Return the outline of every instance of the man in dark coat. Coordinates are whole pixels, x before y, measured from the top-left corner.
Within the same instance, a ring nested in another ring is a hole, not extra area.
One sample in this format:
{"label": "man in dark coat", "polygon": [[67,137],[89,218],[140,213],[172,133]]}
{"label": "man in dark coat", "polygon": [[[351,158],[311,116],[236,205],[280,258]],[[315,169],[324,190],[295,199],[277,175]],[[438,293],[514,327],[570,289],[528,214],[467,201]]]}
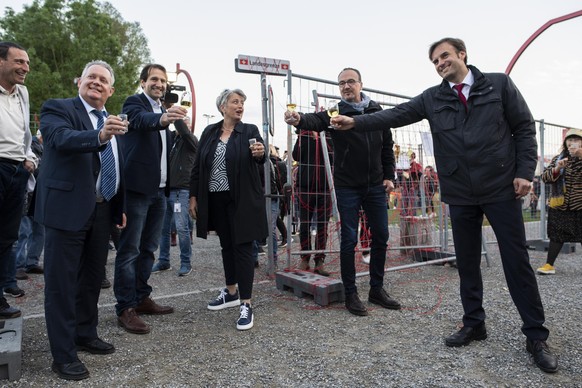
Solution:
{"label": "man in dark coat", "polygon": [[449,203],[460,284],[460,292],[464,313],[462,330],[446,338],[446,346],[460,346],[486,338],[485,313],[482,305],[483,287],[480,268],[481,254],[482,223],[484,214],[496,233],[509,291],[523,321],[522,331],[527,338],[526,349],[531,353],[537,366],[545,372],[557,372],[558,362],[546,343],[550,331],[544,326],[545,316],[534,272],[529,262],[520,199],[529,193],[537,162],[537,149],[535,125],[532,115],[523,97],[507,75],[499,73],[482,73],[476,68],[467,64],[467,50],[461,39],[445,38],[432,44],[429,50],[429,58],[443,80],[441,84],[430,88],[408,102],[378,113],[351,118],[343,116],[331,121],[336,130],[353,128],[357,131],[380,130],[386,126],[399,127],[425,119],[429,121],[433,138],[435,157],[440,184],[442,201]]}
{"label": "man in dark coat", "polygon": [[[389,127],[385,126],[382,131],[367,133],[349,133],[336,131],[329,127],[330,119],[327,111],[305,114],[287,111],[284,116],[287,123],[304,130],[329,131],[333,140],[334,150],[334,182],[338,209],[341,220],[341,238],[340,255],[341,275],[345,293],[345,306],[350,313],[361,316],[368,315],[367,309],[359,299],[356,285],[355,250],[360,209],[364,208],[372,233],[370,265],[370,288],[368,301],[389,309],[400,309],[400,304],[388,295],[383,287],[388,235],[388,226],[386,196],[393,188],[395,161],[393,147],[392,134]],[[383,110],[379,104],[361,92],[362,88],[361,74],[357,69],[345,68],[338,74],[338,84],[342,98],[339,104],[339,113],[354,117]]]}
{"label": "man in dark coat", "polygon": [[[125,127],[123,121],[114,115],[107,116],[104,107],[105,103],[114,92],[114,72],[106,62],[94,61],[87,64],[78,82],[79,97],[46,101],[42,107],[40,125],[44,138],[43,168],[40,173],[36,191],[35,220],[45,226],[45,314],[48,337],[53,358],[52,370],[64,379],[79,380],[89,377],[89,372],[77,356],[78,349],[94,354],[109,354],[115,351],[114,346],[100,339],[97,334],[98,316],[98,302],[107,259],[110,230],[113,223],[125,227],[122,158],[117,143],[118,137],[124,134]],[[107,192],[104,177],[114,178]]]}

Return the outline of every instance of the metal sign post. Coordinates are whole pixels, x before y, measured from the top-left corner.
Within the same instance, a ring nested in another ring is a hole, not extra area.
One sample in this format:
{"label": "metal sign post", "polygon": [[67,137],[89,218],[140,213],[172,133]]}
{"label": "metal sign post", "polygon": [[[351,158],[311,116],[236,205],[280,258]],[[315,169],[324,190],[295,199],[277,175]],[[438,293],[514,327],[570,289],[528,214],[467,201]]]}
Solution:
{"label": "metal sign post", "polygon": [[[273,119],[270,115],[269,106],[270,99],[272,95],[268,93],[267,79],[267,75],[287,76],[290,65],[289,61],[283,60],[245,55],[240,55],[235,60],[235,71],[245,73],[260,74],[262,117],[263,137],[266,147],[266,157],[269,158],[269,143],[270,145],[269,132],[270,124]],[[272,227],[275,223],[271,209],[270,166],[268,162],[264,164],[265,190],[265,205],[266,209],[269,233],[267,238],[268,252],[267,273],[272,276],[275,272],[274,259],[274,245],[278,243],[272,239],[273,232]]]}

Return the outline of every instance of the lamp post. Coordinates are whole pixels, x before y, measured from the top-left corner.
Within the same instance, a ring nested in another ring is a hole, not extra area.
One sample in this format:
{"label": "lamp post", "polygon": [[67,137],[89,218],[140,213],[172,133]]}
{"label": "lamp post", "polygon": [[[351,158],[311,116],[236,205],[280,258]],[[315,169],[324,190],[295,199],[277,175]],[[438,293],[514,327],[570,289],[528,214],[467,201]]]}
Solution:
{"label": "lamp post", "polygon": [[207,114],[203,114],[203,118],[204,116],[207,120],[207,126],[209,125],[209,121],[210,119],[215,117],[215,115]]}

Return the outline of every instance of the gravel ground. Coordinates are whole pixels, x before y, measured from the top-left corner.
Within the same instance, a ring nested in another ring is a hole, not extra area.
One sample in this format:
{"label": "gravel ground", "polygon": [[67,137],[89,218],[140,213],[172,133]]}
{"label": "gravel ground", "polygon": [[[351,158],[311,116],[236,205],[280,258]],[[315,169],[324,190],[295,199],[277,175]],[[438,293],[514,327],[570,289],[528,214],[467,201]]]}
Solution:
{"label": "gravel ground", "polygon": [[[22,378],[14,382],[1,381],[0,385],[11,387],[81,386],[250,387],[582,387],[582,351],[579,346],[582,329],[582,272],[579,252],[560,256],[557,263],[558,275],[538,277],[551,335],[548,343],[560,358],[560,372],[550,375],[539,370],[525,349],[525,338],[520,332],[521,321],[509,296],[495,244],[489,247],[491,267],[483,266],[489,339],[461,348],[447,348],[443,338],[459,328],[462,314],[456,269],[448,266],[433,265],[386,273],[386,283],[389,293],[404,304],[401,311],[385,310],[370,304],[370,316],[360,317],[349,314],[340,302],[324,307],[316,305],[311,297],[298,298],[291,292],[278,290],[273,279],[266,275],[264,257],[257,272],[254,298],[255,326],[251,331],[237,332],[235,324],[239,309],[230,309],[214,312],[206,309],[206,304],[224,284],[217,237],[211,235],[207,241],[197,239],[194,243],[194,270],[189,277],[177,277],[178,249],[172,248],[174,269],[152,275],[153,298],[176,309],[173,315],[144,317],[153,330],[147,335],[128,334],[117,326],[112,289],[103,290],[101,297],[99,333],[102,338],[115,344],[117,350],[114,354],[102,356],[80,353],[80,357],[91,371],[91,378],[74,384],[60,379],[50,371],[51,360],[43,313],[43,278],[37,275],[19,283],[28,295],[11,302],[23,309]],[[398,252],[389,252],[388,267],[410,263],[410,259],[400,257]],[[532,265],[535,269],[544,263],[545,252],[531,251]],[[357,278],[362,300],[367,299],[368,277]],[[335,277],[339,276],[337,259],[330,258],[328,267]],[[114,251],[110,253],[108,275],[113,273]],[[359,262],[358,269],[365,272],[366,266]]]}

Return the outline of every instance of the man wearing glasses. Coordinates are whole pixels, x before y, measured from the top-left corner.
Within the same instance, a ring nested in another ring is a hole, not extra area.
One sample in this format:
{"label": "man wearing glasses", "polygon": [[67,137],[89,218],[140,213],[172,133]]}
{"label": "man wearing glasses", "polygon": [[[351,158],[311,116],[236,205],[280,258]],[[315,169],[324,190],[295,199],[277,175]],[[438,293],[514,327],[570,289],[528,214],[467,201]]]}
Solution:
{"label": "man wearing glasses", "polygon": [[[341,275],[345,293],[345,306],[350,313],[361,316],[368,315],[368,311],[359,298],[355,281],[355,252],[360,207],[365,210],[372,233],[370,268],[370,283],[369,302],[391,309],[400,309],[400,304],[389,296],[383,288],[384,268],[388,237],[388,229],[386,196],[393,188],[395,162],[392,135],[389,127],[377,132],[336,131],[330,127],[330,117],[326,111],[306,114],[295,112],[285,111],[285,122],[299,129],[317,131],[330,131],[334,146],[334,179],[338,208],[341,219],[341,238],[340,253]],[[381,106],[362,92],[361,73],[355,68],[345,68],[338,74],[338,84],[342,98],[339,104],[339,114],[351,117],[381,111]]]}

